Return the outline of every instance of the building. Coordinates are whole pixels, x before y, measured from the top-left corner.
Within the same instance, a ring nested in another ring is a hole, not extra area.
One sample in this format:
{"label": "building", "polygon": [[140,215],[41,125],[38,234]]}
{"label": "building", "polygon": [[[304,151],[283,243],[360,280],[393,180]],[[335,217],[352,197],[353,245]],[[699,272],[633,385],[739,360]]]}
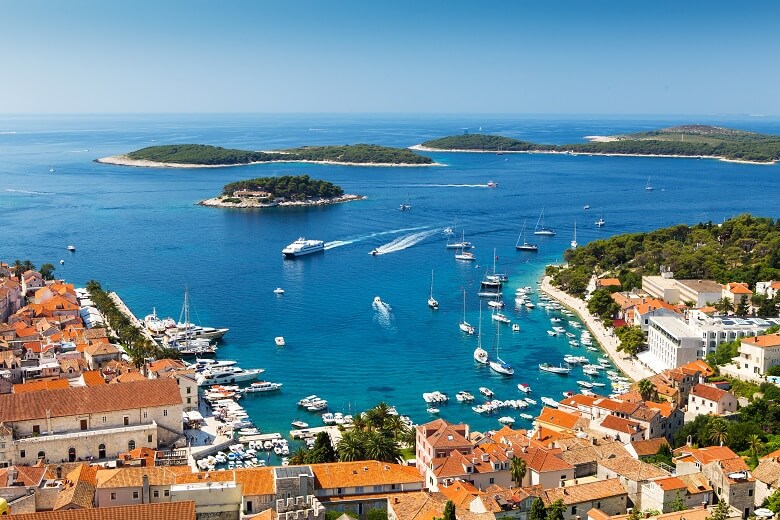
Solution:
{"label": "building", "polygon": [[654,478],[642,485],[641,494],[641,506],[643,510],[656,510],[664,513],[672,511],[678,499],[688,508],[694,508],[703,504],[712,504],[712,487],[708,484],[707,479],[701,472],[677,476],[669,476]]}
{"label": "building", "polygon": [[780,333],[751,337],[742,340],[739,349],[739,356],[733,360],[737,365],[737,375],[741,375],[746,378],[750,378],[755,380],[763,378],[769,368],[773,366],[780,365]]}
{"label": "building", "polygon": [[0,432],[0,445],[7,449],[0,451],[0,467],[15,464],[33,464],[39,460],[50,461],[71,461],[115,458],[119,453],[141,447],[169,446],[183,438],[182,405],[178,386],[173,380],[163,379],[112,385],[104,385],[0,395],[0,421],[6,428]]}
{"label": "building", "polygon": [[748,467],[743,459],[726,446],[713,446],[702,448],[692,448],[687,446],[675,450],[676,476],[686,475],[700,472],[704,474],[715,493],[714,499],[723,499],[730,505],[743,512],[744,518],[748,518],[755,508],[755,493],[756,481],[751,475]]}
{"label": "building", "polygon": [[743,299],[747,302],[748,306],[750,303],[754,292],[750,290],[748,284],[743,282],[730,282],[723,286],[722,297],[730,299],[733,303],[734,307],[737,307]]}
{"label": "building", "polygon": [[628,506],[639,507],[642,509],[649,509],[641,503],[641,494],[642,486],[646,484],[651,479],[669,476],[669,472],[652,465],[633,458],[629,456],[627,457],[601,460],[598,464],[597,478],[602,479],[618,479],[620,483],[627,492],[629,501]]}
{"label": "building", "polygon": [[464,424],[455,425],[442,419],[438,419],[416,427],[416,466],[420,474],[429,477],[425,484],[431,487],[435,487],[435,480],[432,475],[427,475],[434,459],[446,457],[455,450],[464,455],[471,455],[473,446],[469,439],[469,426]]}
{"label": "building", "polygon": [[607,514],[614,515],[620,514],[626,511],[628,499],[627,493],[618,479],[609,479],[593,482],[568,486],[545,490],[542,499],[546,507],[558,500],[562,501],[565,507],[563,520],[573,520],[584,517],[592,509],[599,509]]}
{"label": "building", "polygon": [[695,360],[703,358],[702,343],[701,339],[680,319],[668,316],[658,316],[649,319],[648,330],[648,350],[637,355],[640,361],[654,371],[659,372],[668,369],[677,367]]}
{"label": "building", "polygon": [[642,289],[651,296],[672,304],[677,304],[689,302],[694,302],[694,307],[703,307],[708,303],[715,302],[722,297],[723,286],[712,280],[677,280],[669,276],[670,272],[665,275],[642,277]]}
{"label": "building", "polygon": [[730,392],[706,384],[698,383],[690,393],[688,402],[687,413],[692,417],[700,415],[722,415],[728,413],[732,413],[737,411],[737,401],[735,396]]}
{"label": "building", "polygon": [[195,502],[171,502],[165,503],[87,509],[48,511],[24,514],[13,514],[14,520],[126,520],[130,519],[137,520],[196,520]]}
{"label": "building", "polygon": [[641,328],[643,332],[647,333],[649,326],[649,318],[654,317],[667,316],[682,319],[681,313],[675,306],[656,298],[651,299],[644,299],[640,302],[635,304],[633,308],[633,315],[632,324]]}
{"label": "building", "polygon": [[[716,506],[707,507],[700,505],[697,507],[680,511],[666,513],[651,517],[654,520],[708,520],[712,515]],[[587,513],[587,520],[627,520],[629,516],[628,514],[613,515],[611,516],[597,509],[593,509]],[[742,517],[740,511],[732,507],[728,511],[727,520],[738,520]]]}

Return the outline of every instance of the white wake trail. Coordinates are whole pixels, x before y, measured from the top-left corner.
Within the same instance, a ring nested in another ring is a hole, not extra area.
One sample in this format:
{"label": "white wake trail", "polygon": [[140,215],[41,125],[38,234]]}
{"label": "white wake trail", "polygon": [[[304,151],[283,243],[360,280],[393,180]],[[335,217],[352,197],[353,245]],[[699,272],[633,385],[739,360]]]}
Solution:
{"label": "white wake trail", "polygon": [[427,238],[436,234],[440,233],[440,229],[434,229],[411,234],[401,237],[400,237],[382,246],[377,247],[375,250],[377,254],[386,254],[400,251],[418,244]]}

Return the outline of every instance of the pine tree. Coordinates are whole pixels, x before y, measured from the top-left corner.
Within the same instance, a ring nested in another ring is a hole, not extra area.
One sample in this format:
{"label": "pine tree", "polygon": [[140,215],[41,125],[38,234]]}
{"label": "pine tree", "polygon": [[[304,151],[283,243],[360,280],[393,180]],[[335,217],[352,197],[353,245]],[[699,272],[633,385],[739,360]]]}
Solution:
{"label": "pine tree", "polygon": [[533,502],[529,511],[528,520],[546,520],[546,511],[543,503],[540,498],[536,498]]}

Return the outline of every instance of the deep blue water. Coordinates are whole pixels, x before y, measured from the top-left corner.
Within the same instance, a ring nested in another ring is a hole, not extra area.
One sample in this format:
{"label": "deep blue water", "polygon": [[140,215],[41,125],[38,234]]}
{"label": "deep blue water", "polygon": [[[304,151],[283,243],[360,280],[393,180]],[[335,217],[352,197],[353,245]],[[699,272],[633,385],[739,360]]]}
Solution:
{"label": "deep blue water", "polygon": [[[615,234],[726,218],[748,211],[761,216],[779,217],[770,195],[779,187],[780,167],[725,163],[712,160],[541,155],[429,154],[447,166],[427,168],[375,168],[279,164],[203,170],[142,169],[96,164],[93,159],[156,144],[194,142],[249,149],[269,149],[310,144],[374,143],[402,147],[469,129],[542,142],[561,143],[581,141],[584,135],[625,133],[690,122],[709,123],[780,134],[780,120],[763,118],[683,118],[624,119],[473,116],[222,115],[177,116],[0,117],[0,261],[28,260],[57,263],[57,275],[80,285],[93,278],[120,295],[140,318],[152,310],[178,318],[185,284],[189,287],[196,322],[230,328],[218,357],[239,360],[242,366],[266,368],[265,378],[285,384],[280,394],[250,396],[242,401],[263,431],[289,431],[289,421],[299,418],[319,426],[317,418],[296,408],[296,400],[313,393],[327,398],[333,411],[360,411],[384,399],[419,422],[429,419],[421,393],[437,389],[451,394],[451,403],[442,407],[441,416],[452,421],[467,421],[479,430],[498,427],[497,415],[482,418],[454,400],[457,390],[490,386],[501,399],[517,398],[519,381],[532,384],[535,399],[575,389],[580,369],[567,378],[538,372],[538,362],[559,363],[566,352],[587,353],[545,333],[551,324],[545,310],[506,311],[522,328],[518,334],[502,328],[500,354],[518,370],[514,378],[503,378],[471,361],[477,337],[465,337],[456,327],[462,312],[462,290],[466,289],[468,321],[478,323],[477,287],[495,247],[499,268],[512,276],[505,292],[510,303],[516,286],[534,286],[546,264],[559,261],[576,227],[580,244]],[[250,177],[301,173],[338,183],[348,192],[366,195],[368,200],[323,208],[247,211],[204,208],[194,203],[219,193],[225,183]],[[299,236],[345,242],[321,255],[283,262],[280,250]],[[513,250],[524,219],[532,230],[543,207],[546,224],[559,232],[555,238],[534,237],[541,249],[537,255]],[[456,262],[441,230],[451,226],[475,243],[479,267]],[[368,254],[373,248],[411,234],[428,232],[407,248],[375,258]],[[432,313],[426,305],[432,268],[435,272],[434,293],[442,308]],[[491,351],[495,328],[485,311],[482,342]],[[376,295],[393,307],[389,316],[380,316],[371,306]],[[602,211],[608,226],[598,229],[593,224]],[[397,208],[408,196],[413,208],[403,213]],[[288,345],[277,349],[273,337],[284,335]],[[271,292],[277,285],[287,291],[281,298]],[[483,187],[489,179],[499,183],[497,190]],[[78,246],[75,255],[64,250],[69,243]],[[644,191],[648,176],[656,190]]]}

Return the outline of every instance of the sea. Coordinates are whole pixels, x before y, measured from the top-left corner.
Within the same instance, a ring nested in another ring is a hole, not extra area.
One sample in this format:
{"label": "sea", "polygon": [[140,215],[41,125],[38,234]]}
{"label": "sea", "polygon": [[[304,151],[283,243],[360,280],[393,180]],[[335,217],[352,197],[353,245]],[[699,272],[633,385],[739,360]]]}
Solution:
{"label": "sea", "polygon": [[[293,419],[321,426],[320,416],[300,409],[296,401],[313,393],[329,401],[329,410],[353,414],[385,401],[420,424],[438,416],[483,431],[500,428],[499,416],[515,417],[517,427],[531,426],[512,409],[478,416],[470,407],[484,401],[477,389],[488,386],[500,400],[519,399],[518,383],[530,384],[536,404],[522,412],[538,415],[542,395],[558,399],[586,377],[577,367],[568,378],[538,371],[538,363],[559,364],[568,352],[595,360],[599,353],[571,347],[566,336],[549,337],[553,310],[514,308],[515,289],[530,286],[538,303],[537,283],[548,264],[560,263],[575,234],[579,245],[618,234],[707,221],[718,222],[745,212],[779,218],[775,202],[780,166],[741,164],[702,159],[475,153],[426,153],[442,167],[364,167],[305,164],[271,164],[224,168],[184,169],[135,168],[95,163],[94,159],[161,144],[196,143],[259,150],[311,145],[371,143],[404,148],[437,137],[467,132],[496,134],[543,143],[584,142],[584,136],[619,134],[690,123],[712,124],[780,135],[780,118],[740,116],[609,117],[589,116],[264,114],[234,115],[175,115],[0,116],[0,260],[56,264],[56,276],[80,286],[93,279],[120,296],[140,319],[151,312],[179,319],[186,286],[194,323],[230,329],[219,347],[218,359],[236,359],[243,368],[264,368],[264,379],[284,384],[280,392],[247,395],[241,402],[262,432],[288,432]],[[301,174],[336,183],[348,193],[364,195],[365,200],[323,207],[243,210],[202,207],[196,202],[219,194],[225,183],[256,177]],[[480,327],[479,281],[495,268],[497,272],[507,274],[505,314],[520,327],[519,333],[490,319],[490,309],[482,302],[481,342],[492,358],[498,352],[516,371],[508,378],[472,361],[478,338],[459,331],[460,319]],[[295,260],[283,260],[281,250],[300,236],[327,242],[327,251]],[[445,229],[473,243],[476,262],[455,261]],[[431,414],[421,394],[439,390],[451,398]],[[537,254],[514,249],[524,223],[528,240],[539,245]],[[558,231],[553,238],[532,235],[543,210],[545,226]],[[474,404],[459,404],[454,395],[463,389],[477,396]],[[431,289],[441,307],[435,312],[426,306]],[[580,336],[564,316],[560,325]],[[277,348],[274,337],[284,336],[287,345]],[[594,223],[602,215],[607,224],[599,229]],[[375,247],[386,253],[372,256]]]}

